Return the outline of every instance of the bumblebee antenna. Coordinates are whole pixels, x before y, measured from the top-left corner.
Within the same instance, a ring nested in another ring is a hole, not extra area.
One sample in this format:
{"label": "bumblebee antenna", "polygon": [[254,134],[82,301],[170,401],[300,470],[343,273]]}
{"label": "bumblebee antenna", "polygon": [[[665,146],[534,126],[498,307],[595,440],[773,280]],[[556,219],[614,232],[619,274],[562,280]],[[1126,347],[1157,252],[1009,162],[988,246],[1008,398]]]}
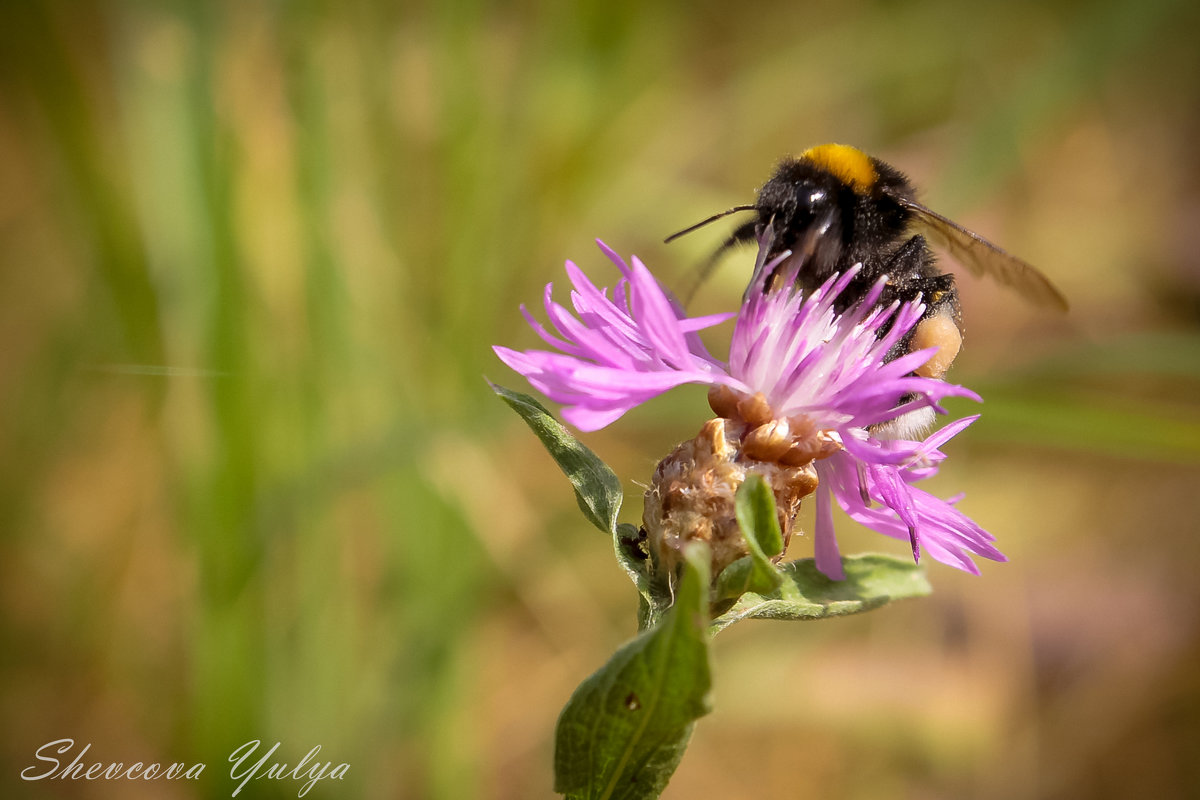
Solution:
{"label": "bumblebee antenna", "polygon": [[[716,267],[719,260],[729,249],[739,244],[754,240],[758,220],[751,220],[738,227],[725,241],[705,262],[695,274],[690,286],[684,297],[685,304],[690,304],[700,286],[712,273]],[[742,209],[731,209],[727,214]],[[680,234],[688,232],[683,230]]]}
{"label": "bumblebee antenna", "polygon": [[663,243],[668,243],[682,236],[727,216],[739,212],[756,210],[756,205],[740,205],[715,214],[703,220],[684,229],[672,234],[665,239]]}

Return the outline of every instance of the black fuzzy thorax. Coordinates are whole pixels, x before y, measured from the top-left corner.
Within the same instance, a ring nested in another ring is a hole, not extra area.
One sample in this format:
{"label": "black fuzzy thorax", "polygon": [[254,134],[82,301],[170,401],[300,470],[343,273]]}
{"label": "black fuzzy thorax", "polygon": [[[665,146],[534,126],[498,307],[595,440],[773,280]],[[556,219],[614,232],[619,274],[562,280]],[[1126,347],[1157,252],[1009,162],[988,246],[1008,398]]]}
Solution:
{"label": "black fuzzy thorax", "polygon": [[[860,262],[863,267],[838,300],[839,311],[864,298],[882,274],[889,277],[878,303],[883,306],[922,298],[927,306],[925,317],[948,310],[958,321],[958,303],[952,275],[941,273],[923,236],[908,234],[913,214],[895,199],[914,199],[914,190],[902,172],[872,158],[877,178],[870,187],[856,187],[807,160],[791,158],[780,162],[771,178],[759,190],[755,206],[757,217],[753,224],[753,236],[761,236],[769,224],[774,234],[767,251],[767,262],[787,250],[798,251],[807,242],[814,248],[797,275],[797,281],[806,291],[818,288],[833,272],[842,273]],[[907,352],[909,341],[900,341],[889,355],[889,360]],[[750,223],[738,232],[750,239]],[[815,226],[823,227],[820,234],[814,236]]]}

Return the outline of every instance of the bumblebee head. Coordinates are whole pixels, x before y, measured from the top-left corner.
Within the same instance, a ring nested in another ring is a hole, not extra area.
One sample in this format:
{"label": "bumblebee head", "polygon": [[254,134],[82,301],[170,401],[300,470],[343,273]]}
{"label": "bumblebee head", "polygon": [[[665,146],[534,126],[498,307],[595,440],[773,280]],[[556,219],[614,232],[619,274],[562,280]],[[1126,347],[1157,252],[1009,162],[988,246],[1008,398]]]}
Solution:
{"label": "bumblebee head", "polygon": [[[776,232],[778,245],[772,248],[771,256],[784,249],[796,250],[804,236],[820,236],[823,249],[839,249],[843,245],[842,234],[850,232],[856,207],[866,199],[859,189],[862,181],[875,174],[869,158],[856,149],[840,145],[825,145],[805,152],[800,157],[788,158],[780,162],[771,178],[760,188],[755,205],[758,213],[760,229],[771,223]],[[826,254],[834,259],[838,253],[831,251]]]}

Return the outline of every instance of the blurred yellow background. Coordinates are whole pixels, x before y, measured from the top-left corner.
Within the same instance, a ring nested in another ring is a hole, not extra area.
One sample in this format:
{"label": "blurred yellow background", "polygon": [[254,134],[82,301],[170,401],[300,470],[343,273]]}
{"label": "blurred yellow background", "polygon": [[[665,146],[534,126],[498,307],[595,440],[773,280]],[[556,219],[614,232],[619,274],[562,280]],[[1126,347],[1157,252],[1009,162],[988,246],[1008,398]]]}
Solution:
{"label": "blurred yellow background", "polygon": [[[568,485],[517,417],[489,392],[484,377],[527,390],[491,353],[490,344],[536,345],[519,314],[572,257],[606,285],[614,279],[591,238],[642,257],[678,290],[729,228],[718,224],[664,247],[663,235],[751,198],[779,156],[830,140],[855,144],[909,172],[928,204],[1041,266],[1073,300],[1071,315],[1052,319],[989,285],[963,277],[967,345],[951,377],[982,392],[984,419],[955,441],[934,491],[968,493],[961,507],[995,534],[1011,561],[972,577],[931,563],[935,595],[858,617],[809,624],[745,622],[716,639],[714,713],[702,720],[666,798],[1180,798],[1200,796],[1200,78],[1197,5],[1186,0],[1016,2],[975,7],[956,2],[578,3],[6,2],[0,10],[0,606],[0,795],[21,798],[214,798],[231,796],[229,753],[259,738],[293,763],[318,744],[321,760],[352,765],[344,781],[322,781],[307,798],[548,798],[554,721],[573,688],[635,630],[636,596],[604,539],[580,517]],[[703,392],[680,390],[583,439],[624,477],[630,522],[655,461],[703,422]],[[65,736],[92,745],[86,760],[207,763],[202,781],[20,781],[39,746]],[[698,312],[728,309],[739,297],[750,253],[731,257],[695,299]],[[843,525],[842,552],[906,547]],[[255,781],[238,797],[295,798],[297,782]],[[796,537],[790,556],[809,556],[808,537]]]}

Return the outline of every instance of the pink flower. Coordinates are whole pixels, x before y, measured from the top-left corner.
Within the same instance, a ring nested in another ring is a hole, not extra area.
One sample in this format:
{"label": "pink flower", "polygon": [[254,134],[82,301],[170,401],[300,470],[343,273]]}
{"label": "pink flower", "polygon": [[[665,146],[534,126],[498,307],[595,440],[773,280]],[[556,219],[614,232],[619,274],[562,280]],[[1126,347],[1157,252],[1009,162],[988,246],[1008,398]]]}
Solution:
{"label": "pink flower", "polygon": [[934,474],[944,454],[938,449],[976,418],[955,421],[922,441],[882,437],[877,426],[914,412],[945,413],[938,403],[947,396],[979,397],[963,387],[911,374],[935,353],[929,349],[886,360],[888,354],[920,321],[925,307],[918,303],[877,307],[884,278],[864,298],[839,313],[835,305],[858,271],[835,275],[808,295],[797,290],[794,273],[776,276],[780,290],[764,291],[761,281],[781,263],[756,264],[756,276],[736,317],[727,364],[712,357],[696,333],[731,318],[732,313],[690,319],[638,259],[630,266],[601,242],[598,246],[623,274],[612,293],[597,289],[574,263],[566,263],[575,315],[551,300],[551,285],[546,288],[544,308],[556,332],[550,332],[525,312],[528,322],[555,351],[493,348],[500,358],[549,398],[564,405],[563,417],[583,431],[600,429],[644,401],[686,382],[726,388],[739,398],[760,397],[772,418],[817,431],[841,448],[815,462],[819,479],[814,550],[817,567],[830,578],[844,578],[833,527],[831,498],[854,520],[890,537],[910,540],[915,560],[923,549],[938,561],[978,574],[968,553],[1003,562],[991,536],[953,506],[912,485]]}
{"label": "pink flower", "polygon": [[547,315],[558,335],[548,332],[522,307],[522,311],[534,331],[559,352],[536,350],[522,352],[499,346],[492,348],[503,362],[524,376],[534,388],[564,406],[563,417],[580,430],[591,431],[603,428],[637,405],[676,386],[687,383],[731,382],[723,365],[708,353],[696,332],[734,317],[734,313],[688,319],[676,302],[667,295],[642,262],[634,256],[631,267],[601,242],[596,243],[623,274],[609,298],[607,289],[599,291],[573,262],[566,262],[566,272],[572,284],[571,300],[578,318],[551,299],[552,283],[546,286],[543,303]]}

